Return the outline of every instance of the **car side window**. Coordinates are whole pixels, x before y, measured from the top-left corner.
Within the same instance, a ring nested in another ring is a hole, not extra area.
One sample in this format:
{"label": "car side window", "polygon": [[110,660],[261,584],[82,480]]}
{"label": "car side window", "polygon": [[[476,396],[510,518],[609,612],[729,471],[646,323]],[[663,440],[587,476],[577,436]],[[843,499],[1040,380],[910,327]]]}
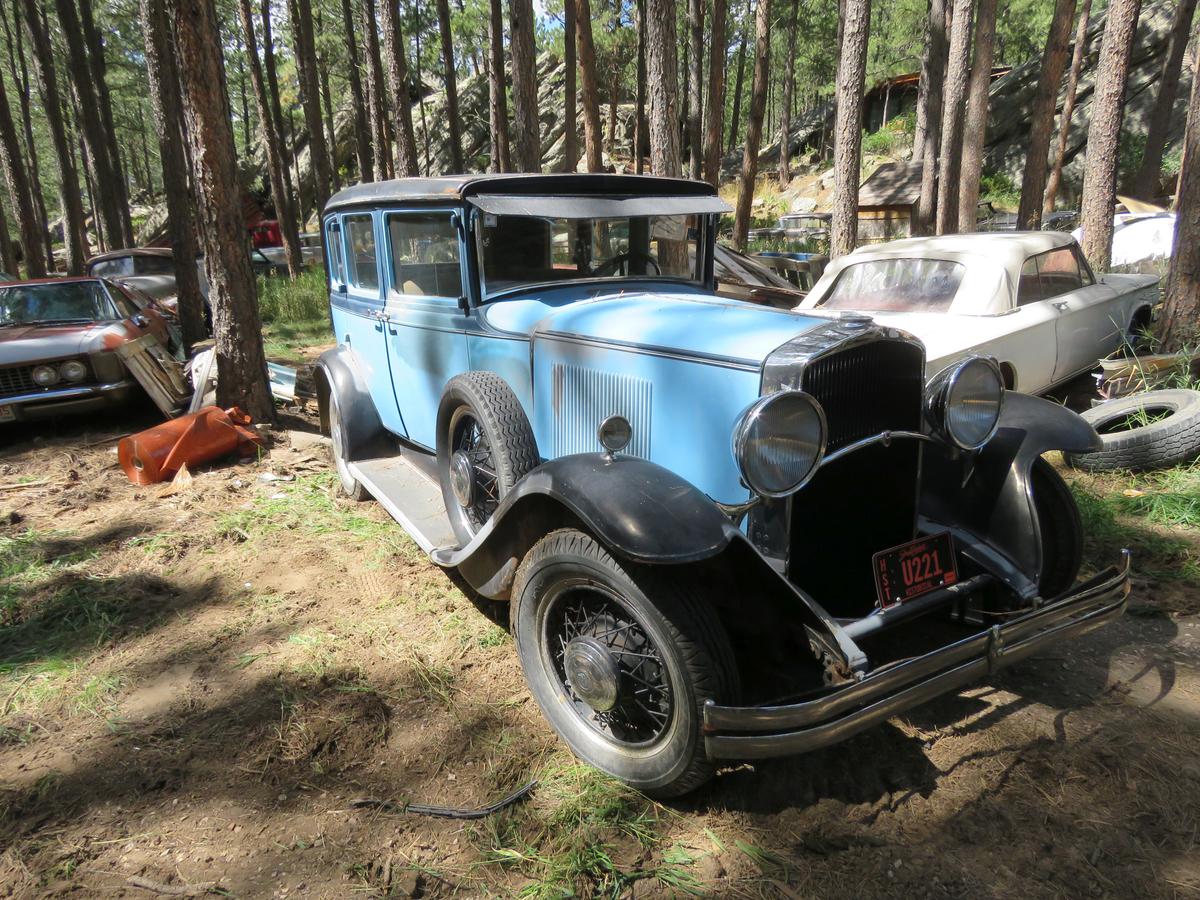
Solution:
{"label": "car side window", "polygon": [[377,254],[372,215],[347,215],[343,220],[343,227],[347,281],[352,287],[369,291],[377,291],[379,287],[379,278],[377,260]]}
{"label": "car side window", "polygon": [[1083,286],[1078,261],[1069,247],[1064,247],[1036,256],[1044,299],[1048,299],[1078,290]]}
{"label": "car side window", "polygon": [[342,257],[341,236],[341,229],[338,221],[334,220],[327,225],[327,232],[328,238],[327,243],[329,262],[329,275],[332,286],[336,289],[345,285],[346,280]]}
{"label": "car side window", "polygon": [[1017,300],[1018,306],[1022,306],[1044,300],[1038,269],[1038,260],[1036,256],[1031,256],[1023,264],[1020,277]]}
{"label": "car side window", "polygon": [[1082,285],[1087,286],[1094,285],[1096,282],[1094,275],[1082,252],[1081,248],[1077,245],[1073,245],[1071,249],[1076,259],[1079,269]]}
{"label": "car side window", "polygon": [[462,295],[462,284],[458,232],[448,212],[394,213],[386,217],[393,291],[403,295],[429,297],[458,298]]}

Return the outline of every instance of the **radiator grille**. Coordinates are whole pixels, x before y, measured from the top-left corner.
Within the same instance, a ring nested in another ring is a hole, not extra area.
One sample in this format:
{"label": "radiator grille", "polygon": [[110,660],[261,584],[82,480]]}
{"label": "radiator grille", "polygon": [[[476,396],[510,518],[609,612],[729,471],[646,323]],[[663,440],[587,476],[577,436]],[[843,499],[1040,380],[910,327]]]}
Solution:
{"label": "radiator grille", "polygon": [[619,414],[628,420],[632,427],[632,440],[625,452],[630,455],[646,459],[650,458],[651,382],[645,379],[573,365],[559,363],[553,367],[553,439],[555,456],[600,451],[596,429],[605,418]]}
{"label": "radiator grille", "polygon": [[827,452],[833,452],[854,442],[887,430],[920,430],[923,390],[923,351],[919,346],[900,341],[882,340],[848,348],[825,356],[810,364],[804,371],[802,389],[816,398],[826,413],[828,428]]}
{"label": "radiator grille", "polygon": [[33,391],[37,389],[31,375],[33,366],[14,366],[10,367],[0,367],[0,398],[12,396]]}

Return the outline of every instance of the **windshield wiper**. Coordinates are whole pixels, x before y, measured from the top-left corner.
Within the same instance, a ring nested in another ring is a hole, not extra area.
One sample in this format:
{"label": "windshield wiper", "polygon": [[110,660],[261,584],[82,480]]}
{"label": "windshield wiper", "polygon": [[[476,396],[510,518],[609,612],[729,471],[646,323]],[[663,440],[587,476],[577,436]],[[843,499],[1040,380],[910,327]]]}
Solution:
{"label": "windshield wiper", "polygon": [[91,324],[94,320],[90,318],[59,318],[57,319],[51,319],[35,320],[26,324],[34,326],[45,326],[75,324]]}

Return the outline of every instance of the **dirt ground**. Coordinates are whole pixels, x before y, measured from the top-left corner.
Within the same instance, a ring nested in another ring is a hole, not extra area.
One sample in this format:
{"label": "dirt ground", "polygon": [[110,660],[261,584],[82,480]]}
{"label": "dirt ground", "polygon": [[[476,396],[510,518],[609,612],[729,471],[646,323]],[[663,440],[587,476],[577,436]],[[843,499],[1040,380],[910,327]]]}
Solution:
{"label": "dirt ground", "polygon": [[[164,497],[162,487],[133,488],[117,466],[114,437],[154,421],[146,414],[58,423],[0,437],[0,897],[156,897],[130,878],[178,892],[188,886],[241,897],[565,896],[930,897],[1200,897],[1200,586],[1176,573],[1139,574],[1132,614],[1107,629],[821,753],[724,771],[710,788],[671,806],[653,803],[576,764],[544,723],[524,686],[500,610],[466,596],[374,505],[336,498],[323,444],[308,417],[288,417],[264,458],[200,471],[191,487]],[[529,800],[484,820],[468,822],[351,805],[359,798],[468,807],[487,805],[536,777]],[[1093,545],[1092,568],[1110,562],[1111,547]]]}

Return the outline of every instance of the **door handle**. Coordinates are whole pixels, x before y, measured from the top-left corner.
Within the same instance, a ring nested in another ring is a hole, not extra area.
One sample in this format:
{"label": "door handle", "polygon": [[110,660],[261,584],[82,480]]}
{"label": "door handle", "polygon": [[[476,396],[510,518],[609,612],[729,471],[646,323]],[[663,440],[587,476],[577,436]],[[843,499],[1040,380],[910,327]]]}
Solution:
{"label": "door handle", "polygon": [[1066,311],[1069,307],[1069,303],[1066,301],[1057,301],[1051,303],[1056,309],[1060,311]]}

